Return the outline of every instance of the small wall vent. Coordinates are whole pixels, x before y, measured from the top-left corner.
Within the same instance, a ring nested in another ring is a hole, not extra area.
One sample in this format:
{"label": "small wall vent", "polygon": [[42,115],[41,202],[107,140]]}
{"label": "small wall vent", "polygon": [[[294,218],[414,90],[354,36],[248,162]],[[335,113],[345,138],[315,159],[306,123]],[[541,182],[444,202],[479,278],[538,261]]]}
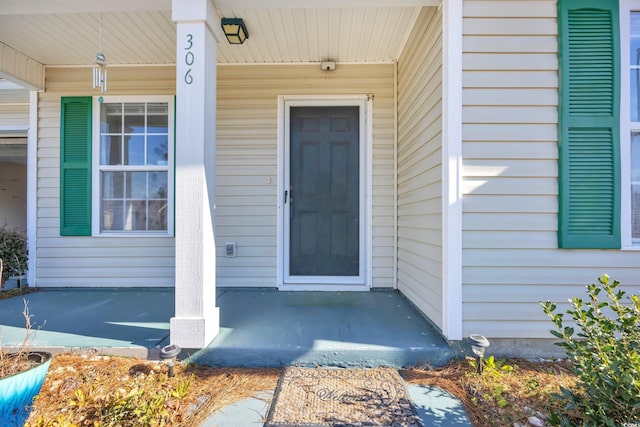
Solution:
{"label": "small wall vent", "polygon": [[237,255],[237,249],[236,242],[226,242],[225,245],[225,253],[226,257],[236,257]]}

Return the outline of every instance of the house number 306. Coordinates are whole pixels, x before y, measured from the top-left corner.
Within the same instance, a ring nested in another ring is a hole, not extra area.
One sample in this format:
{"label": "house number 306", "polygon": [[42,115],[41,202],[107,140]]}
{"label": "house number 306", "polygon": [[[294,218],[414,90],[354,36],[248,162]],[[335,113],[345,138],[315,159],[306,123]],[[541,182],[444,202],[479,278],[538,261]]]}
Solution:
{"label": "house number 306", "polygon": [[[187,45],[185,48],[186,51],[184,59],[186,65],[189,67],[193,65],[195,58],[193,53],[191,49],[193,45],[193,34],[187,34],[186,41],[187,41]],[[193,83],[193,76],[191,75],[192,69],[188,68],[185,74],[184,79],[185,83],[189,85]]]}

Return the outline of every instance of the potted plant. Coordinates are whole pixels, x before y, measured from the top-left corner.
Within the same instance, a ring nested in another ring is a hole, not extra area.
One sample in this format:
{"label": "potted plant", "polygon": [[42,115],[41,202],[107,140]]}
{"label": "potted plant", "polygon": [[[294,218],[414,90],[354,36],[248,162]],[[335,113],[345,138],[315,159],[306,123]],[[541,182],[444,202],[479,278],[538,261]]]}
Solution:
{"label": "potted plant", "polygon": [[10,229],[5,225],[0,227],[0,286],[4,286],[6,281],[10,279],[16,279],[18,287],[22,287],[25,272],[27,268],[28,256],[28,252],[26,234],[23,230],[15,229]]}
{"label": "potted plant", "polygon": [[8,352],[0,346],[0,425],[8,427],[23,426],[29,415],[34,397],[39,393],[51,361],[51,353],[31,351],[32,337],[31,317],[28,310],[28,304],[25,299],[23,314],[25,318],[26,326],[25,339],[16,351]]}

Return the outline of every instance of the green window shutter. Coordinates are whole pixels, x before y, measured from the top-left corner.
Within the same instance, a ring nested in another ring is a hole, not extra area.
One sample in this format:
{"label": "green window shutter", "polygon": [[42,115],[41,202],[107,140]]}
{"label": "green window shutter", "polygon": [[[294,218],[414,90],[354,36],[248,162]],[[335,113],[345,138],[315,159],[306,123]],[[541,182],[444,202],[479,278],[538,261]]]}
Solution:
{"label": "green window shutter", "polygon": [[558,0],[560,86],[559,143],[559,209],[558,242],[560,248],[620,248],[620,116],[620,62],[618,2],[609,0]]}
{"label": "green window shutter", "polygon": [[91,236],[91,143],[92,97],[62,97],[61,102],[61,127],[60,144],[61,148],[60,191],[60,235],[65,236]]}

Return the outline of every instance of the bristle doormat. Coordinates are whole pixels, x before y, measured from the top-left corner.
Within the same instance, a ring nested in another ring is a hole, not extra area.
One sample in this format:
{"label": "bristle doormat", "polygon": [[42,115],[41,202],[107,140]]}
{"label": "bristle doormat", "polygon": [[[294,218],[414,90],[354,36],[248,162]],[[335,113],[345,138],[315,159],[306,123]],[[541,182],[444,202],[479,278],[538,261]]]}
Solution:
{"label": "bristle doormat", "polygon": [[290,367],[283,371],[264,427],[321,426],[351,426],[355,427],[368,426],[418,427],[422,426],[409,397],[404,383],[397,371],[390,369],[336,369],[304,368]]}

